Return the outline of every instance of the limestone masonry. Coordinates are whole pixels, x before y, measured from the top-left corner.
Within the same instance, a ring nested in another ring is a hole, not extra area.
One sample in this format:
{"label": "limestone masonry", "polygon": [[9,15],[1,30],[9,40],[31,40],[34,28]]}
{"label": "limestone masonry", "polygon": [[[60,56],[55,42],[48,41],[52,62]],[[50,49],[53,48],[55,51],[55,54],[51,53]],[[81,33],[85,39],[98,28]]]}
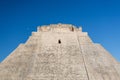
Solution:
{"label": "limestone masonry", "polygon": [[0,63],[0,80],[120,80],[120,63],[119,63],[99,44],[93,43],[89,36],[88,36],[87,32],[82,32],[82,28],[76,28],[75,26],[68,24],[50,24],[52,25],[42,26],[38,27],[37,32],[32,32],[32,34],[26,42],[25,44],[20,44],[4,61]]}

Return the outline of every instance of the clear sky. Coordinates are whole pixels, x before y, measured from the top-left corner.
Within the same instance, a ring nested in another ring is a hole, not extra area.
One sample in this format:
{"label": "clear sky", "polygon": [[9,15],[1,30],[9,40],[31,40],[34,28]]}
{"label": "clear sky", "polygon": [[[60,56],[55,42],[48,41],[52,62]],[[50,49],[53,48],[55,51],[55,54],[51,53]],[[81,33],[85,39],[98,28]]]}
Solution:
{"label": "clear sky", "polygon": [[84,31],[89,33],[89,35],[95,43],[99,43],[102,45],[120,62],[120,0],[116,1],[118,0],[0,0],[0,62],[6,58],[20,43],[25,43],[25,42],[31,34],[32,31],[36,31],[38,25],[44,25],[60,23],[72,24],[78,26],[82,26]]}

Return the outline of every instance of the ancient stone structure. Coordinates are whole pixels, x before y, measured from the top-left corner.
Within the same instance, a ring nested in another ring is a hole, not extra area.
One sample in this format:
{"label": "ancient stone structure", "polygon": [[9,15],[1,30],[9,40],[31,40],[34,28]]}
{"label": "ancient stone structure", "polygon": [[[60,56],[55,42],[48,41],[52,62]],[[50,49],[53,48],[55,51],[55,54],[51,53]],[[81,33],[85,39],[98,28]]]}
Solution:
{"label": "ancient stone structure", "polygon": [[88,36],[87,32],[82,32],[82,28],[76,28],[75,26],[67,24],[54,24],[50,25],[38,27],[37,32],[32,32],[32,37],[31,35],[25,44],[21,44],[3,61],[0,65],[0,80],[120,80],[120,64],[99,44],[93,43],[89,36]]}

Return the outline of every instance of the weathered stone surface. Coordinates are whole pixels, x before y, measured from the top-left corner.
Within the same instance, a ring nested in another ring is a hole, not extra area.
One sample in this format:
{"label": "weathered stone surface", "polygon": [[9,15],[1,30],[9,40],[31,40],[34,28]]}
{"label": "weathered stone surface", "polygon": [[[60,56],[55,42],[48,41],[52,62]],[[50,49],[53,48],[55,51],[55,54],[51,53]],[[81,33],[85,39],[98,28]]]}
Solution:
{"label": "weathered stone surface", "polygon": [[82,28],[76,28],[75,26],[67,24],[54,24],[50,25],[47,25],[39,27],[38,26],[37,32],[32,32],[32,37],[31,35],[25,44],[20,44],[0,65],[0,80],[120,80],[120,65],[100,44],[96,44],[92,42],[92,41],[88,35],[87,32],[82,32]]}

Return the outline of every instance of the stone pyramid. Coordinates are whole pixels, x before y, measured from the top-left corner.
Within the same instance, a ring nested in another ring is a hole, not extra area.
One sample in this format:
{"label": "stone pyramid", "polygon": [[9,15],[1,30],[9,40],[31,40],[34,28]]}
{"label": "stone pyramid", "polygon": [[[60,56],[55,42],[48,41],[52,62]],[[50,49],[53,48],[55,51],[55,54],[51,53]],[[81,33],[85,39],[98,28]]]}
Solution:
{"label": "stone pyramid", "polygon": [[115,60],[100,44],[93,43],[89,36],[88,36],[87,32],[82,32],[82,28],[78,28],[72,25],[68,24],[52,24],[50,25],[49,25],[38,27],[37,32],[32,32],[32,36],[29,37],[25,44],[20,44],[4,61],[0,63],[0,80],[120,80],[120,63]]}

